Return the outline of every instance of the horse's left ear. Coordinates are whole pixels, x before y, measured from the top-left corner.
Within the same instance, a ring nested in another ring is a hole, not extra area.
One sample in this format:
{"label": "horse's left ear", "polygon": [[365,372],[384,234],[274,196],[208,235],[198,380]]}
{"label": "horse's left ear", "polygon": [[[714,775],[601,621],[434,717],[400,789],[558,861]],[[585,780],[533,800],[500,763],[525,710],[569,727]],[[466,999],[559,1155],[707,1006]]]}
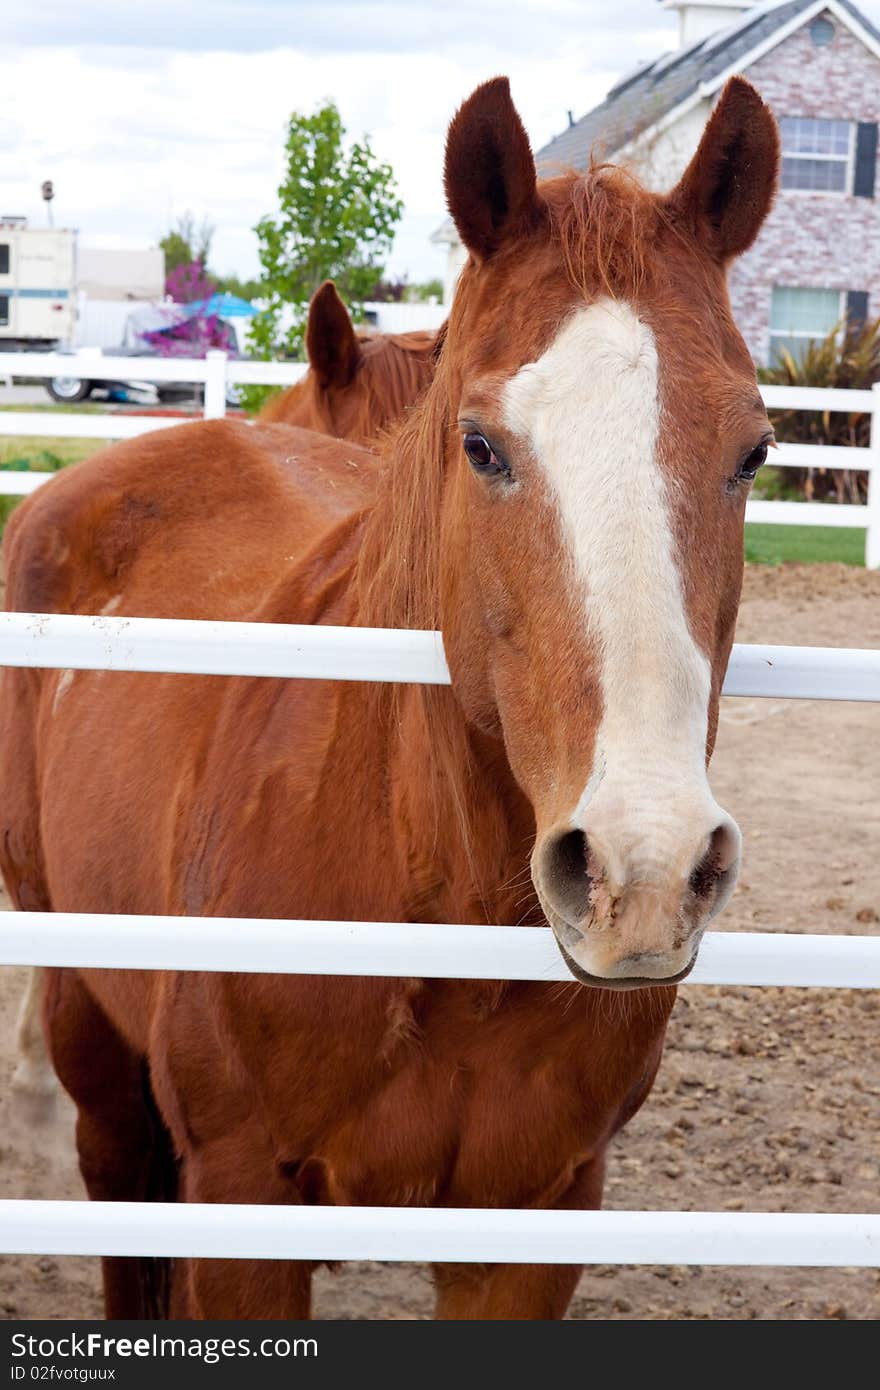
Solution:
{"label": "horse's left ear", "polygon": [[332,280],[326,280],[315,293],[310,303],[306,333],[306,346],[310,365],[315,372],[322,388],[326,389],[332,386],[346,387],[351,382],[359,364],[361,351],[349,314]]}
{"label": "horse's left ear", "polygon": [[733,77],[727,82],[695,154],[677,187],[668,195],[667,205],[674,218],[683,222],[723,266],[744,252],[754,241],[771,206],[776,191],[780,150],[779,134],[776,120],[753,86],[742,77]]}
{"label": "horse's left ear", "polygon": [[508,78],[499,77],[480,85],[462,105],[451,124],[447,136],[444,181],[448,207],[463,243],[477,260],[485,260],[507,240],[528,228],[538,215],[540,206],[536,190],[536,170],[528,137],[511,98]]}

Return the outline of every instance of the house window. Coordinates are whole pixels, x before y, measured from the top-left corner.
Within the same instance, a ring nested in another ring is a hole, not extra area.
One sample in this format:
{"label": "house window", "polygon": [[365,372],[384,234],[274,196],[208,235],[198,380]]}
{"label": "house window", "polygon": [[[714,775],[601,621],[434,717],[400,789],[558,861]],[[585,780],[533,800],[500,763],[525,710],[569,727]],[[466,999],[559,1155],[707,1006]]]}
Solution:
{"label": "house window", "polygon": [[9,307],[10,299],[8,295],[0,295],[0,327],[4,327],[9,325]]}
{"label": "house window", "polygon": [[782,143],[782,188],[820,192],[850,192],[854,125],[849,121],[804,117],[781,117],[780,124]]}
{"label": "house window", "polygon": [[786,349],[796,361],[800,359],[806,347],[812,342],[823,339],[845,318],[845,292],[837,289],[819,289],[776,287],[772,291],[770,332],[771,364],[779,361],[781,350]]}
{"label": "house window", "polygon": [[833,42],[835,35],[835,29],[833,23],[824,16],[820,16],[813,21],[809,27],[810,36],[814,45],[818,47],[826,46]]}
{"label": "house window", "polygon": [[10,247],[9,243],[0,243],[0,274],[5,275],[9,273],[10,267]]}

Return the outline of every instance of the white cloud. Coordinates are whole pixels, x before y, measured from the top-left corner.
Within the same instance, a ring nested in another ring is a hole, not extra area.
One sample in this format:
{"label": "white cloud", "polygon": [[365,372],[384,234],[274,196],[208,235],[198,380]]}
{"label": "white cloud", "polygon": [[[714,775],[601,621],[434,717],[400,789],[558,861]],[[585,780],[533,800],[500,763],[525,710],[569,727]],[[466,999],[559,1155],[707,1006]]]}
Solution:
{"label": "white cloud", "polygon": [[[673,45],[674,17],[657,9],[656,0],[543,0],[453,0],[441,7],[428,0],[387,0],[382,4],[273,0],[194,0],[187,6],[161,0],[144,7],[93,0],[42,0],[37,24],[30,6],[6,4],[0,74],[4,103],[0,211],[45,219],[38,186],[47,177],[56,183],[56,220],[79,228],[84,243],[154,244],[174,216],[187,209],[216,223],[214,262],[219,270],[251,274],[257,267],[253,223],[275,205],[285,119],[292,110],[310,110],[327,96],[335,98],[351,136],[369,132],[376,153],[393,165],[407,208],[389,269],[421,279],[442,272],[443,256],[426,238],[443,214],[441,171],[444,131],[457,104],[484,77],[505,71],[536,148],[564,127],[569,106],[578,116],[599,100],[617,74]],[[865,9],[880,18],[880,0],[870,0]]]}

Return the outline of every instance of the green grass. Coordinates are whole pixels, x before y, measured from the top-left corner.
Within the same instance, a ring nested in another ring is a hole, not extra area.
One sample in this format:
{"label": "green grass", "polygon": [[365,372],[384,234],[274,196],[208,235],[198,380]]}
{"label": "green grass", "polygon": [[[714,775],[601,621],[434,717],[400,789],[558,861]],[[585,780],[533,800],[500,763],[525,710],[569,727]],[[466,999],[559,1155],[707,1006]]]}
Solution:
{"label": "green grass", "polygon": [[864,566],[865,530],[861,528],[819,527],[749,523],[745,529],[745,554],[747,563],[776,565],[786,562],[812,563],[823,562],[837,562],[857,566]]}
{"label": "green grass", "polygon": [[48,436],[23,437],[0,435],[0,537],[11,513],[24,498],[3,494],[3,472],[35,471],[40,472],[55,472],[68,465],[87,457],[105,445],[107,440],[89,440]]}

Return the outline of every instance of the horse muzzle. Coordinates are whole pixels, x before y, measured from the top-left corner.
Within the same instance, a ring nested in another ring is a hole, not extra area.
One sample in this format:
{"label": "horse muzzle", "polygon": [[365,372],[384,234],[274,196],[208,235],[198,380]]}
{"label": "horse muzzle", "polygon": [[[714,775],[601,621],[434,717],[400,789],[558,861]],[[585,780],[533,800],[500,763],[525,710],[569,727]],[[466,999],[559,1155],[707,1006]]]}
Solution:
{"label": "horse muzzle", "polygon": [[712,802],[711,828],[683,838],[685,844],[661,848],[621,837],[616,846],[598,829],[564,827],[539,838],[532,859],[533,879],[546,916],[573,976],[583,983],[601,988],[630,989],[674,984],[684,979],[693,967],[706,924],[725,906],[735,886],[740,860],[741,838],[737,825]]}

